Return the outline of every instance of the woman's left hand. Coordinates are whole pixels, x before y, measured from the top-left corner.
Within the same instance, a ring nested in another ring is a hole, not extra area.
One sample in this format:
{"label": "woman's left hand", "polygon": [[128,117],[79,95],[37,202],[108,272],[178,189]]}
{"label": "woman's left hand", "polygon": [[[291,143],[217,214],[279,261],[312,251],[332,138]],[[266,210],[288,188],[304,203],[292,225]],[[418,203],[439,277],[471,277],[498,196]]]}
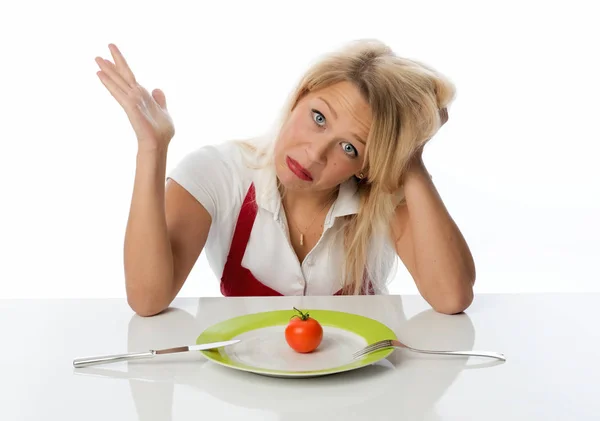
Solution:
{"label": "woman's left hand", "polygon": [[[427,140],[427,141],[416,150],[413,156],[413,165],[416,161],[417,164],[421,163],[423,151],[425,145],[430,139]],[[439,112],[441,122],[440,127],[440,128],[448,121],[449,117],[448,111],[447,108],[442,108]]]}
{"label": "woman's left hand", "polygon": [[442,108],[439,112],[441,120],[441,124],[440,127],[444,125],[448,120],[449,117],[447,108]]}

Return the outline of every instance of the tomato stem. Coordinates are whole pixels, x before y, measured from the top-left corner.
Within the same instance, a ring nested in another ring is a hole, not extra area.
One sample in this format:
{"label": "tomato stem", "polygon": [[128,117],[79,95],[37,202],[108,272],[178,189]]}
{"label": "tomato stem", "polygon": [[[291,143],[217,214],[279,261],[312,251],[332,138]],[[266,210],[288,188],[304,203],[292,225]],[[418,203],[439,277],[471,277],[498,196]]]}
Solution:
{"label": "tomato stem", "polygon": [[308,312],[304,313],[296,308],[297,307],[293,307],[293,309],[297,311],[300,315],[301,316],[295,315],[291,318],[296,317],[302,318],[300,319],[304,321],[307,320],[309,318],[309,314]]}

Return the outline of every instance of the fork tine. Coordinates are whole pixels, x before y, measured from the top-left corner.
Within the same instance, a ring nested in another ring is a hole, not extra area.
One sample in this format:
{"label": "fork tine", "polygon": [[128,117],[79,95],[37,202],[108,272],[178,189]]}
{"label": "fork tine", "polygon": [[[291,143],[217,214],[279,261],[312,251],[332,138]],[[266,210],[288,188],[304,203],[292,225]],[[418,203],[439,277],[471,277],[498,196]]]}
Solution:
{"label": "fork tine", "polygon": [[367,354],[377,351],[386,347],[384,344],[379,344],[376,346],[374,346],[370,348],[361,350],[354,354],[354,358],[358,358]]}
{"label": "fork tine", "polygon": [[353,354],[353,358],[358,358],[366,354],[377,351],[381,349],[386,348],[392,346],[392,345],[391,341],[387,340],[383,340],[374,343],[358,351]]}
{"label": "fork tine", "polygon": [[364,352],[368,352],[368,351],[377,347],[378,345],[379,347],[379,342],[372,344],[365,347],[361,349],[354,353],[356,354]]}
{"label": "fork tine", "polygon": [[356,355],[371,351],[372,350],[379,346],[380,346],[380,342],[376,342],[376,343],[371,344],[355,352],[353,355]]}

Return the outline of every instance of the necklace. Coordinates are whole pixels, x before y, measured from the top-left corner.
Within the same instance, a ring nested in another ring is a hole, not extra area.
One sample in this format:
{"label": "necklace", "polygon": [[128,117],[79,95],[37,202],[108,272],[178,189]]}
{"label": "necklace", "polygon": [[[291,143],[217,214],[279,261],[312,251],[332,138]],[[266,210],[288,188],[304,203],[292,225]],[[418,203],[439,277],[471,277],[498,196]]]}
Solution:
{"label": "necklace", "polygon": [[305,232],[310,228],[316,219],[318,215],[320,215],[323,210],[332,202],[333,197],[331,197],[320,210],[316,213],[311,222],[305,229],[304,232],[298,227],[298,226],[295,222],[293,223],[297,226],[296,227],[300,233],[300,245],[303,246],[304,244],[304,233]]}

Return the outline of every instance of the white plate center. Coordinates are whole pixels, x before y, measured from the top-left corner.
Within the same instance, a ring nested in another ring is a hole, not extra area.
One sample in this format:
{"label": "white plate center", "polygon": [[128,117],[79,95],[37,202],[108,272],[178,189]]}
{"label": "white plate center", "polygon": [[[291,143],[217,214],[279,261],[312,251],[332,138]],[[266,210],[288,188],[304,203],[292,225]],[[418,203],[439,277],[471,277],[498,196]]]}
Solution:
{"label": "white plate center", "polygon": [[240,343],[224,348],[229,358],[236,362],[256,368],[297,372],[332,369],[352,362],[352,354],[356,351],[367,345],[366,341],[360,336],[349,331],[323,325],[323,340],[317,349],[311,353],[304,354],[294,351],[287,343],[285,339],[285,326],[273,326],[249,331],[237,336],[232,339],[241,339]]}

